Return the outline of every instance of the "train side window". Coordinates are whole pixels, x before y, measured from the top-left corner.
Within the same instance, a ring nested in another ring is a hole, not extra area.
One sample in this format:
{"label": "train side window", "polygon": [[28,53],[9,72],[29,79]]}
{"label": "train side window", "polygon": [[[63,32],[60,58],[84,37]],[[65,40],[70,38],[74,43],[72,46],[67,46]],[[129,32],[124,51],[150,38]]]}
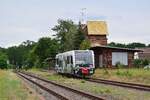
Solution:
{"label": "train side window", "polygon": [[73,58],[74,57],[70,56],[70,61],[72,65],[73,63]]}
{"label": "train side window", "polygon": [[58,59],[56,59],[56,63],[58,66]]}
{"label": "train side window", "polygon": [[67,64],[69,64],[70,63],[69,58],[69,56],[67,56]]}
{"label": "train side window", "polygon": [[59,67],[63,67],[63,62],[60,60],[58,60],[58,63]]}

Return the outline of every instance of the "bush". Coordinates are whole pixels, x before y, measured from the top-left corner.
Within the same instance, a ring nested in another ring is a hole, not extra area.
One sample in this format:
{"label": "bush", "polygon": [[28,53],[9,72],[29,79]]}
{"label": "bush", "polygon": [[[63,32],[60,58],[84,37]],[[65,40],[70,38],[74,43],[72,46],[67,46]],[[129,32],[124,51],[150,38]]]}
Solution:
{"label": "bush", "polygon": [[7,61],[3,59],[0,59],[0,69],[7,69]]}
{"label": "bush", "polygon": [[83,81],[82,79],[81,83],[85,83],[84,79]]}
{"label": "bush", "polygon": [[143,67],[144,66],[149,65],[150,61],[146,59],[145,58],[142,62]]}
{"label": "bush", "polygon": [[146,59],[142,60],[144,59],[135,59],[134,62],[134,66],[140,68],[141,67],[145,67],[143,66],[149,65],[150,61]]}
{"label": "bush", "polygon": [[132,74],[129,70],[125,71],[123,71],[117,70],[116,75],[123,76],[130,78],[132,75]]}
{"label": "bush", "polygon": [[13,65],[12,64],[8,64],[7,67],[9,69],[13,69]]}
{"label": "bush", "polygon": [[131,77],[132,75],[131,71],[130,73],[129,70],[125,71],[124,73],[126,77]]}
{"label": "bush", "polygon": [[124,66],[125,65],[119,62],[118,62],[114,65],[118,68],[123,68]]}
{"label": "bush", "polygon": [[134,66],[140,68],[142,65],[142,59],[135,59],[134,62]]}

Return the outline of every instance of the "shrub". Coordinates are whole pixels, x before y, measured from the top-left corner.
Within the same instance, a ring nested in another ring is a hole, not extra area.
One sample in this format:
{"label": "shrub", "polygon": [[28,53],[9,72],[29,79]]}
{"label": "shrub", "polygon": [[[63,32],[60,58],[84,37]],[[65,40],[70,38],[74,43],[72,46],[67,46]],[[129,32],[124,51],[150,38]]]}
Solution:
{"label": "shrub", "polygon": [[81,83],[85,83],[84,79],[83,81],[82,79]]}
{"label": "shrub", "polygon": [[109,75],[109,71],[105,68],[104,69],[104,75]]}
{"label": "shrub", "polygon": [[146,59],[145,58],[142,62],[143,67],[144,66],[149,65],[150,61]]}
{"label": "shrub", "polygon": [[140,68],[141,67],[145,67],[143,66],[149,65],[150,61],[147,59],[142,60],[144,59],[135,59],[134,62],[134,66]]}
{"label": "shrub", "polygon": [[104,91],[107,93],[111,93],[111,90],[107,89]]}
{"label": "shrub", "polygon": [[7,61],[3,59],[0,59],[0,69],[7,69]]}
{"label": "shrub", "polygon": [[114,65],[118,68],[123,68],[124,66],[125,65],[119,62],[118,62]]}
{"label": "shrub", "polygon": [[117,69],[116,75],[121,75],[121,72],[118,70]]}
{"label": "shrub", "polygon": [[121,72],[123,71],[117,70],[116,75],[123,76],[130,78],[132,75],[131,71],[130,73],[129,70],[125,71]]}
{"label": "shrub", "polygon": [[140,68],[142,65],[142,59],[135,59],[134,62],[134,66]]}
{"label": "shrub", "polygon": [[124,75],[127,77],[131,77],[132,75],[133,74],[128,71],[130,70],[128,70],[124,72]]}
{"label": "shrub", "polygon": [[12,64],[8,64],[7,67],[8,69],[12,69],[13,67],[13,65]]}

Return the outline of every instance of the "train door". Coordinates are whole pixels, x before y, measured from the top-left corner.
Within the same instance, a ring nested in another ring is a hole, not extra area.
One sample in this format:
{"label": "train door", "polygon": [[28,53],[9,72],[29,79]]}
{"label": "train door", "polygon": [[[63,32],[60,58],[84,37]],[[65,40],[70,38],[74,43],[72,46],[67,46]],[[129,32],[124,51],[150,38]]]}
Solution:
{"label": "train door", "polygon": [[62,69],[64,74],[67,70],[67,68],[66,64],[67,66],[66,61],[66,56],[63,56],[63,64],[62,62],[63,66],[63,68]]}
{"label": "train door", "polygon": [[67,58],[67,71],[68,73],[72,73],[73,67],[73,59],[72,55],[68,55]]}
{"label": "train door", "polygon": [[58,56],[56,59],[56,68],[57,72],[58,72],[62,73],[63,71],[63,61],[61,56]]}

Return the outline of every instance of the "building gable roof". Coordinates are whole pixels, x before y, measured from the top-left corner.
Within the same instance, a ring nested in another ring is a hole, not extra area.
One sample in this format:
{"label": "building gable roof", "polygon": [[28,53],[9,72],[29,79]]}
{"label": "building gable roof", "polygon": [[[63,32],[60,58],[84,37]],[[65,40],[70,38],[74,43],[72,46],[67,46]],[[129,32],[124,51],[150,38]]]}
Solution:
{"label": "building gable roof", "polygon": [[105,21],[87,21],[87,27],[88,35],[107,35],[108,34],[107,25]]}

